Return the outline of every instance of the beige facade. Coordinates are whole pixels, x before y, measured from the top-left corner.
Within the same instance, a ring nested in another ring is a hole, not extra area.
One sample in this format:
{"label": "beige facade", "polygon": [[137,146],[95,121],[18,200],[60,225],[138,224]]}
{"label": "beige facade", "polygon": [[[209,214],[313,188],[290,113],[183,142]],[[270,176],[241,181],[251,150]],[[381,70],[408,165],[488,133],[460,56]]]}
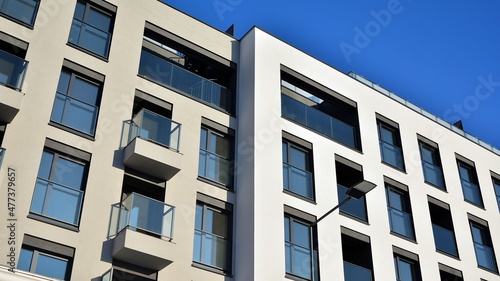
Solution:
{"label": "beige facade", "polygon": [[[4,148],[0,171],[0,192],[5,203],[0,211],[0,280],[49,280],[61,273],[64,280],[240,280],[343,280],[352,280],[355,271],[369,280],[395,280],[404,277],[403,266],[413,269],[412,280],[497,280],[500,238],[500,151],[482,142],[355,74],[346,75],[255,27],[238,40],[178,11],[160,1],[77,0],[7,1],[13,5],[23,2],[24,13],[36,15],[32,21],[0,6],[0,80],[0,139],[0,147]],[[347,188],[363,178],[378,186],[353,206],[352,200],[313,227],[312,223],[341,201],[342,184]],[[450,236],[453,243],[443,243]]]}

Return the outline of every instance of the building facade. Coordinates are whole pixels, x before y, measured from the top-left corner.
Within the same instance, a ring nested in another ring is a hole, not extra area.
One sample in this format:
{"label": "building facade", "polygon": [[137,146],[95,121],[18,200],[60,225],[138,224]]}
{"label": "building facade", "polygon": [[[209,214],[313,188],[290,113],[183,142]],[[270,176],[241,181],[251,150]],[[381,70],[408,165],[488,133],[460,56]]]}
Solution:
{"label": "building facade", "polygon": [[[215,29],[159,1],[75,0],[5,0],[0,2],[0,190],[3,201],[0,217],[5,226],[0,230],[0,280],[185,280],[190,281],[311,280],[500,280],[497,258],[500,242],[500,159],[500,151],[354,73],[344,74],[254,26],[240,39]],[[364,179],[378,186],[360,199],[350,199],[346,191]],[[339,209],[316,224],[317,219],[343,201]]]}

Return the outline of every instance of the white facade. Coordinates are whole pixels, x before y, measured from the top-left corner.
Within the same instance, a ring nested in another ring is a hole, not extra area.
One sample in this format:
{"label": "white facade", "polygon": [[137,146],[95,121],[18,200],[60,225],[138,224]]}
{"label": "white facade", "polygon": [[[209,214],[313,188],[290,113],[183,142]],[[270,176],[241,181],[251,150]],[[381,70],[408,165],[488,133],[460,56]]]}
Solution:
{"label": "white facade", "polygon": [[[499,280],[497,259],[476,258],[476,249],[491,249],[498,256],[500,250],[500,155],[498,150],[460,135],[462,131],[428,114],[355,75],[346,75],[257,28],[252,28],[241,40],[222,33],[158,1],[77,0],[32,1],[37,7],[33,24],[20,21],[8,9],[0,10],[0,48],[16,56],[20,54],[12,49],[21,48],[21,59],[30,62],[20,87],[4,82],[0,86],[0,147],[6,148],[0,170],[0,193],[9,205],[0,209],[0,220],[7,226],[15,222],[15,229],[0,228],[0,280],[51,280],[43,270],[35,266],[47,256],[51,263],[54,257],[66,261],[65,280],[109,280],[106,272],[114,267],[114,280],[317,280],[311,272],[319,272],[319,280],[357,280],[346,272],[345,261],[365,267],[373,280],[396,280],[395,258],[414,264],[414,280]],[[342,207],[314,226],[308,226],[340,202],[337,185],[363,179],[378,185],[366,197],[366,219],[353,218]],[[85,5],[84,23],[94,8],[110,16],[108,50],[100,54],[94,48],[105,38],[72,40],[76,21],[75,5]],[[76,111],[72,98],[78,99],[75,77],[67,93],[61,92],[61,72],[65,71],[99,86],[96,103],[85,110]],[[298,260],[299,255],[285,256],[288,246],[299,249],[288,236],[283,220],[309,228],[309,256],[301,258],[299,267],[287,267],[287,262]],[[54,166],[43,164],[47,153],[54,156],[53,165],[66,158],[83,167],[83,182],[78,192]],[[442,170],[445,187],[431,185],[423,172],[421,145],[431,148],[437,161],[432,171]],[[454,234],[457,243],[439,245],[456,247],[456,255],[435,248],[435,225],[442,225]],[[283,156],[283,141],[291,152],[298,146],[307,156],[304,169],[289,168]],[[326,136],[323,123],[314,120],[347,123],[353,134]],[[394,211],[392,228],[388,208],[391,187],[403,198],[403,212]],[[95,129],[82,128],[84,117],[73,119],[67,112],[95,112]],[[307,100],[298,90],[282,85],[283,80],[310,92],[317,92],[323,104]],[[380,137],[385,131],[394,142],[381,158]],[[137,123],[139,136],[124,140],[130,119]],[[64,213],[75,208],[69,202],[77,196],[82,202],[74,217],[68,220]],[[55,186],[75,196],[39,195]],[[67,106],[58,120],[56,97],[66,98]],[[292,185],[284,182],[284,166],[296,173]],[[324,113],[314,110],[301,125],[300,109],[309,110],[314,106]],[[398,225],[398,214],[408,213],[410,225]],[[484,234],[483,241],[473,235],[471,224]],[[284,109],[283,102],[288,99],[299,107]],[[346,241],[364,241],[362,251]],[[11,70],[0,59],[0,72],[6,73]],[[123,199],[120,219],[113,212]],[[170,120],[181,124],[179,139],[173,138],[179,132]],[[151,113],[150,123],[138,120]],[[406,237],[397,231],[413,232],[413,237]],[[20,265],[21,260],[30,260],[33,266]],[[15,269],[9,264],[11,252],[14,256]],[[392,157],[403,167],[394,168]],[[316,257],[318,266],[307,263]],[[125,279],[124,271],[136,279]],[[499,193],[495,193],[495,179],[498,183]],[[50,171],[45,178],[43,166]],[[303,187],[309,195],[299,194]],[[454,275],[462,279],[444,279]],[[116,226],[121,220],[127,227]],[[167,134],[160,130],[169,126]]]}

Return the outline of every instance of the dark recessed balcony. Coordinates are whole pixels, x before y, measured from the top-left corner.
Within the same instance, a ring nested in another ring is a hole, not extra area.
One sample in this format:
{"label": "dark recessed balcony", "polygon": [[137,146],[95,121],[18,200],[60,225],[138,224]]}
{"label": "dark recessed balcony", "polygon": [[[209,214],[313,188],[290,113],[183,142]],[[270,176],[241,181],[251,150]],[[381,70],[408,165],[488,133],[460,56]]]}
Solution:
{"label": "dark recessed balcony", "polygon": [[182,160],[182,156],[179,152],[180,134],[181,126],[182,125],[167,118],[147,110],[143,109],[131,120],[125,121],[122,139],[122,147],[124,147],[124,165],[131,168],[158,178],[164,180],[170,180],[180,169]]}

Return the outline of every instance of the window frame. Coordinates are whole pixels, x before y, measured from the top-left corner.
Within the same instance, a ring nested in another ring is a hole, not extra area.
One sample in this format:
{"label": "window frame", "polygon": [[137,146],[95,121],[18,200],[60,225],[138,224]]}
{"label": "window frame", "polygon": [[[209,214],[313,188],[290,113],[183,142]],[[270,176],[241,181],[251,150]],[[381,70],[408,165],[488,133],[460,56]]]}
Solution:
{"label": "window frame", "polygon": [[[416,242],[416,236],[411,205],[410,198],[408,190],[404,190],[394,185],[389,183],[385,183],[386,194],[387,206],[389,215],[390,232],[395,235],[411,241]],[[389,212],[393,209],[398,211],[410,216],[411,228],[410,230],[412,235],[411,237],[405,235],[394,230],[392,219],[392,215]],[[401,205],[402,211],[393,206],[390,192],[392,192],[396,194],[400,197],[402,206]]]}
{"label": "window frame", "polygon": [[[378,134],[379,146],[381,158],[381,162],[393,168],[402,172],[406,172],[404,155],[402,145],[399,127],[396,122],[386,122],[384,117],[377,115],[377,130]],[[401,167],[400,167],[389,162],[384,160],[384,155],[382,147],[382,143],[387,144],[400,150],[401,163]],[[382,138],[383,134],[382,133],[382,128],[390,132],[392,136],[392,143],[387,142]],[[393,126],[389,123],[394,123]],[[385,120],[380,120],[383,118]]]}
{"label": "window frame", "polygon": [[[282,149],[284,144],[286,146],[287,162],[282,161],[282,165],[286,165],[305,172],[311,174],[311,191],[310,189],[311,196],[304,195],[294,191],[289,187],[284,186],[285,181],[283,181],[283,190],[285,193],[293,195],[305,200],[315,202],[315,190],[314,179],[313,156],[312,145],[305,147],[285,137],[282,140]],[[299,151],[304,153],[306,158],[305,164],[306,170],[304,170],[290,163],[291,161],[291,153],[292,149]],[[282,160],[286,156],[282,154]],[[285,175],[283,172],[283,179]],[[284,135],[289,137],[288,134]],[[287,180],[290,182],[290,179]]]}
{"label": "window frame", "polygon": [[412,281],[419,281],[417,273],[417,270],[416,265],[417,261],[412,260],[406,257],[396,254],[394,256],[394,260],[396,275],[396,280],[398,281],[402,280],[400,278],[401,275],[400,262],[403,262],[409,265],[410,265],[411,269]]}
{"label": "window frame", "polygon": [[[490,231],[487,222],[468,214],[469,218],[469,223],[471,234],[472,241],[474,249],[477,264],[478,268],[484,269],[484,270],[498,274],[498,267],[497,260]],[[495,268],[492,269],[485,266],[479,264],[478,255],[476,251],[476,243],[482,246],[491,248],[492,254],[492,261]],[[475,237],[474,232],[474,228],[480,231],[480,238],[482,243],[476,242],[477,237]]]}
{"label": "window frame", "polygon": [[495,195],[496,195],[496,198],[499,211],[500,211],[500,179],[494,176],[492,176],[492,183]]}
{"label": "window frame", "polygon": [[[435,225],[439,227],[449,231],[453,233],[454,245],[455,254],[446,251],[438,248],[436,241],[436,235],[433,228],[433,234],[435,247],[437,252],[441,253],[459,260],[460,256],[457,244],[456,233],[454,229],[453,220],[451,212],[449,205],[436,199],[432,197],[428,196],[428,204],[431,224],[432,228]],[[433,211],[437,208],[447,211],[446,217],[449,218],[449,223],[452,229],[447,226],[443,226],[442,224],[435,223],[434,217],[438,217],[443,218],[444,216],[442,213],[438,215],[438,214],[433,215]],[[435,206],[431,208],[431,205]]]}
{"label": "window frame", "polygon": [[[476,169],[474,163],[467,163],[467,162],[457,158],[457,166],[458,170],[459,178],[461,184],[464,201],[469,203],[480,208],[484,208],[484,202],[481,190],[479,183]],[[470,184],[477,186],[477,194],[479,198],[479,202],[475,202],[466,198],[466,192],[465,194],[464,189],[463,180]],[[467,170],[467,176],[469,180],[464,179],[464,175],[462,175],[462,169]]]}
{"label": "window frame", "polygon": [[[284,239],[285,261],[285,276],[291,279],[297,280],[320,280],[315,278],[315,276],[319,276],[319,265],[317,261],[318,257],[317,253],[318,251],[316,228],[315,226],[311,226],[311,222],[304,220],[304,218],[300,218],[286,212],[285,212],[284,217],[284,224],[287,218],[289,222],[287,227],[290,237],[290,241],[286,241],[286,227],[284,230],[285,235]],[[311,260],[310,274],[310,279],[308,279],[294,273],[293,270],[293,258],[291,262],[292,264],[292,272],[288,272],[286,268],[286,244],[295,245],[301,248],[309,250],[309,256]],[[294,222],[302,225],[308,227],[309,239],[309,247],[311,248],[306,248],[300,245],[293,244],[293,228]],[[286,211],[289,208],[285,208]],[[297,210],[296,212],[301,212]]]}
{"label": "window frame", "polygon": [[[26,27],[32,29],[34,28],[34,26],[38,12],[40,5],[41,0],[33,0],[33,2],[36,2],[33,12],[30,24],[13,16],[5,13],[1,11],[1,9],[4,7],[2,6],[0,7],[0,15],[3,17],[13,21]],[[6,0],[9,1],[15,1],[19,2],[19,0]],[[6,2],[2,3],[5,4],[5,3]]]}
{"label": "window frame", "polygon": [[[439,148],[429,144],[423,141],[419,140],[418,142],[421,162],[422,162],[422,166],[424,179],[424,182],[441,190],[446,191],[446,185],[443,168],[442,165],[439,153]],[[443,184],[442,186],[439,185],[427,180],[425,172],[424,162],[429,164],[440,169],[441,175],[441,180]],[[432,160],[434,162],[431,163],[425,160],[423,150],[427,150],[431,154]]]}

